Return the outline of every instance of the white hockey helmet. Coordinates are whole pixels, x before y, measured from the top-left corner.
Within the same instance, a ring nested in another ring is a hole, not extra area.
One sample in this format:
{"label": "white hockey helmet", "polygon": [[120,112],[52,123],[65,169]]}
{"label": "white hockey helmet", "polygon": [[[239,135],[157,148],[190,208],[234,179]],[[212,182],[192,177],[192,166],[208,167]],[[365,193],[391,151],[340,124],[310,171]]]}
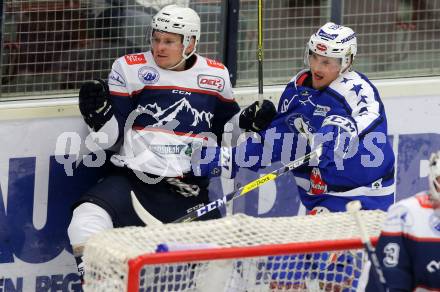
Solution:
{"label": "white hockey helmet", "polygon": [[351,28],[333,23],[334,22],[329,22],[318,29],[318,31],[311,36],[306,46],[305,62],[308,67],[308,58],[311,51],[319,55],[341,59],[341,68],[340,73],[344,72],[352,63],[357,52],[357,40],[355,32]]}
{"label": "white hockey helmet", "polygon": [[434,201],[440,202],[440,184],[437,180],[438,177],[440,177],[440,151],[439,151],[432,153],[429,160],[429,184],[430,192],[431,196]]}
{"label": "white hockey helmet", "polygon": [[[163,8],[153,17],[151,25],[151,37],[155,30],[166,32],[179,34],[183,36],[183,44],[184,48],[182,54],[183,59],[187,59],[195,53],[197,44],[198,44],[200,37],[200,33],[201,27],[200,22],[200,18],[196,12],[192,9],[187,7],[183,7],[176,5],[168,5]],[[195,43],[194,50],[188,54],[184,53],[190,44],[192,37],[195,37]]]}

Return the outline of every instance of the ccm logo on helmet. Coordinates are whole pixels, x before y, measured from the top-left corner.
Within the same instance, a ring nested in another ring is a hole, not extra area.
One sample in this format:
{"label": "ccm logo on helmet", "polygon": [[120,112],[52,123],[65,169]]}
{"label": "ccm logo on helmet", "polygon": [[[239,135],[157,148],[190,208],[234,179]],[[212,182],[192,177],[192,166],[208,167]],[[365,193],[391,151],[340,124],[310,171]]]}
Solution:
{"label": "ccm logo on helmet", "polygon": [[157,21],[166,22],[164,23],[168,23],[171,22],[167,19],[162,18],[158,17],[157,20]]}
{"label": "ccm logo on helmet", "polygon": [[223,78],[217,76],[205,75],[198,75],[198,87],[218,91],[220,92],[224,90],[225,82]]}

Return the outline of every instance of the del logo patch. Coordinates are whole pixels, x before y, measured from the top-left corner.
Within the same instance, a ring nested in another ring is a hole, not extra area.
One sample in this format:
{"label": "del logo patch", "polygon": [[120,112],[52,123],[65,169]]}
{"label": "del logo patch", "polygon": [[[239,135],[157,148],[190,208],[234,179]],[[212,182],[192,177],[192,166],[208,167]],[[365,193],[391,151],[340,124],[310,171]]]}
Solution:
{"label": "del logo patch", "polygon": [[125,60],[128,65],[144,64],[148,63],[147,62],[144,55],[142,54],[131,54],[133,55],[128,55],[124,56]]}
{"label": "del logo patch", "polygon": [[213,90],[221,92],[224,88],[225,84],[225,80],[223,78],[216,76],[206,75],[200,74],[202,75],[198,75],[198,86],[201,88]]}

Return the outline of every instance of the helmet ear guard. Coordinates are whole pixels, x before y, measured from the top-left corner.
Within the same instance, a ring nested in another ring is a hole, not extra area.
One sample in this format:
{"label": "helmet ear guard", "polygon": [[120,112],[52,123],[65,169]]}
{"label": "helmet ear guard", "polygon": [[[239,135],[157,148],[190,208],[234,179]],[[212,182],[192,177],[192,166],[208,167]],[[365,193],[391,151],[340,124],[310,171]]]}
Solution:
{"label": "helmet ear guard", "polygon": [[352,64],[357,51],[357,40],[355,32],[351,28],[335,24],[335,23],[330,22],[319,28],[310,38],[306,46],[306,49],[304,61],[306,66],[309,66],[308,57],[310,51],[319,55],[329,57],[341,59],[341,67],[340,74],[349,69]]}

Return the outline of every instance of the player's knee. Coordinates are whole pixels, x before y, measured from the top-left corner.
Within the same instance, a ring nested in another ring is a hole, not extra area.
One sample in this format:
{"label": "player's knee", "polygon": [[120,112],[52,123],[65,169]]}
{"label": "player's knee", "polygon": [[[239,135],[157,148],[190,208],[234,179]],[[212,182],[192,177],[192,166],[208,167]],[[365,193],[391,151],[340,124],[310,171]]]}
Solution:
{"label": "player's knee", "polygon": [[102,208],[97,205],[92,203],[87,202],[77,206],[73,212],[72,219],[67,230],[71,245],[76,246],[84,245],[90,236],[99,232],[102,231],[113,228],[113,224],[110,215]]}

